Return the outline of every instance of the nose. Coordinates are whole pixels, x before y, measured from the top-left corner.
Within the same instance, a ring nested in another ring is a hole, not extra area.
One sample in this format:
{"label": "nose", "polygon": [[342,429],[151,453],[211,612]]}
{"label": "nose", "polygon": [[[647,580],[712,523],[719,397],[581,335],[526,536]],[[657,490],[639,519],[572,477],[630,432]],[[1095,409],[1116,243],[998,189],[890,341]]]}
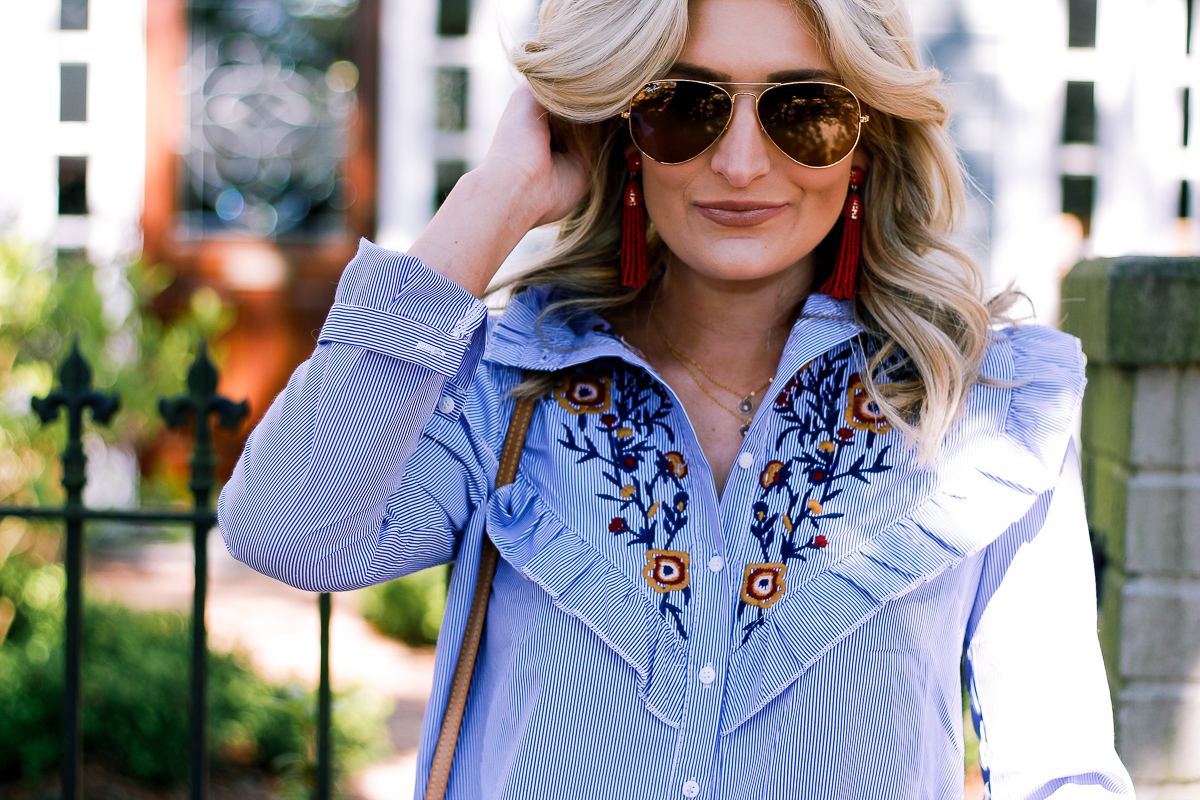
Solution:
{"label": "nose", "polygon": [[770,171],[770,149],[773,145],[767,138],[758,123],[755,107],[755,97],[748,93],[739,93],[734,96],[732,117],[722,137],[716,144],[710,161],[713,171],[723,176],[732,186],[743,188]]}

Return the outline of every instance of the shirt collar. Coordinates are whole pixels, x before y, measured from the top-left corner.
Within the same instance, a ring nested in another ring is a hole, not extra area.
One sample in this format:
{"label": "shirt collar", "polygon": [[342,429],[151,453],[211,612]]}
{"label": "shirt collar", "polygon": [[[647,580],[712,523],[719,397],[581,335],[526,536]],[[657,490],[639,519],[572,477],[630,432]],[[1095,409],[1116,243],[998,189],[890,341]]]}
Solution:
{"label": "shirt collar", "polygon": [[[569,319],[563,314],[541,314],[552,298],[552,291],[542,287],[533,287],[514,297],[489,333],[484,360],[503,365],[529,370],[552,371],[606,357],[614,357],[642,367],[648,366],[639,353],[611,331],[610,326],[595,312],[583,311]],[[852,302],[836,300],[822,293],[813,293],[807,298],[800,316],[793,326],[780,363],[779,376],[793,374],[814,358],[860,333],[862,329],[854,318]]]}

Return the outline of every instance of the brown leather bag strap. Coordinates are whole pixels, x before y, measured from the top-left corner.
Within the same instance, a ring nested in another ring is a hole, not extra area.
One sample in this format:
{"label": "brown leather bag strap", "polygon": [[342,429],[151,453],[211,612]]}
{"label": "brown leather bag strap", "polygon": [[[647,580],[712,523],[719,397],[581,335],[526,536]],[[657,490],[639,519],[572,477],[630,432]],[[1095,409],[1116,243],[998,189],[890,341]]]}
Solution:
{"label": "brown leather bag strap", "polygon": [[[448,785],[451,767],[463,718],[483,631],[492,583],[499,556],[497,549],[485,532],[483,539],[478,575],[472,603],[451,685],[440,733],[433,758],[424,800],[444,800]],[[497,489],[514,481],[537,398],[521,398],[516,403],[507,433],[498,469],[496,484]]]}

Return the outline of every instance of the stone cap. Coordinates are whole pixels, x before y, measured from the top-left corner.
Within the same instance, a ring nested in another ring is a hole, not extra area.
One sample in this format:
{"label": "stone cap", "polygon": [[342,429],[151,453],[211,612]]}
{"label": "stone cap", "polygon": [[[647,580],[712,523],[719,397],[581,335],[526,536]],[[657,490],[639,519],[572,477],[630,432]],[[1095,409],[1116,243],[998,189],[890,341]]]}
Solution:
{"label": "stone cap", "polygon": [[1062,329],[1078,337],[1090,363],[1126,366],[1200,364],[1200,257],[1177,257],[1124,256],[1080,261],[1066,276],[1062,285]]}

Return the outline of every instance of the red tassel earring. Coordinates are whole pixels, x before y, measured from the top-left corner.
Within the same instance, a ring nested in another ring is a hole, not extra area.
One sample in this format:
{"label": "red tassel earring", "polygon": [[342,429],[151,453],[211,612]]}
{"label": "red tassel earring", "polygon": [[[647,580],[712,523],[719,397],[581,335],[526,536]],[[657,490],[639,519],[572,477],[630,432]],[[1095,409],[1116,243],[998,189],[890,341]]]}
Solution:
{"label": "red tassel earring", "polygon": [[849,191],[842,213],[843,229],[841,241],[834,268],[829,278],[821,288],[820,292],[838,300],[847,300],[852,299],[856,283],[858,267],[861,250],[861,219],[863,215],[863,207],[859,190],[866,174],[860,167],[853,167],[851,171]]}
{"label": "red tassel earring", "polygon": [[647,282],[648,278],[646,230],[646,216],[642,190],[638,177],[641,167],[641,155],[635,152],[627,156],[627,165],[631,174],[623,193],[621,264],[622,284],[627,287],[641,289]]}

